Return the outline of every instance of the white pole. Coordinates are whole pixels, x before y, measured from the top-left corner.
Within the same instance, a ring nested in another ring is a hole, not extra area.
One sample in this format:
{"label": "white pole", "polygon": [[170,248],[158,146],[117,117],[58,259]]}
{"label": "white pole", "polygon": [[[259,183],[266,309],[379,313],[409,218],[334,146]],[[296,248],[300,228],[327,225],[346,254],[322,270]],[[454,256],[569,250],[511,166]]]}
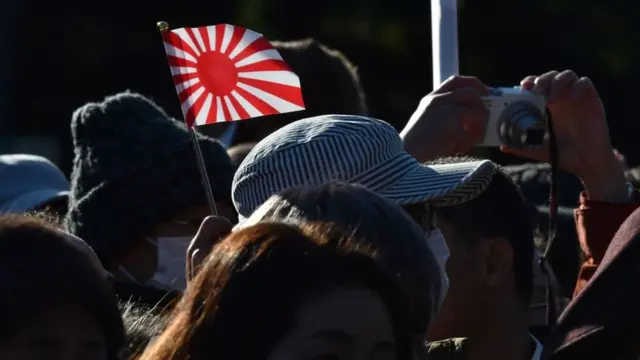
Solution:
{"label": "white pole", "polygon": [[456,0],[431,0],[432,47],[433,89],[437,88],[442,82],[451,76],[459,74],[458,39],[458,31],[457,8]]}

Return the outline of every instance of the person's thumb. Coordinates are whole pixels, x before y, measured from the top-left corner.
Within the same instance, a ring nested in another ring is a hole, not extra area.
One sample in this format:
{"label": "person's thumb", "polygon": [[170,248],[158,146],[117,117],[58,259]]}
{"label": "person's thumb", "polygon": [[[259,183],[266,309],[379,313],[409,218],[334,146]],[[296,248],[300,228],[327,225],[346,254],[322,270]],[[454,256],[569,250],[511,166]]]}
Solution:
{"label": "person's thumb", "polygon": [[483,105],[482,98],[482,94],[476,89],[472,87],[463,88],[457,89],[449,93],[443,95],[448,100],[456,104],[463,105]]}
{"label": "person's thumb", "polygon": [[192,240],[187,251],[187,272],[188,280],[191,280],[195,275],[197,269],[202,263],[213,247],[220,239],[230,233],[233,227],[232,223],[224,217],[218,216],[209,216],[203,220],[199,229]]}
{"label": "person's thumb", "polygon": [[231,231],[233,225],[227,218],[220,216],[207,216],[203,221],[200,226],[200,227],[195,236],[194,239],[201,240],[217,240],[212,237],[223,235]]}

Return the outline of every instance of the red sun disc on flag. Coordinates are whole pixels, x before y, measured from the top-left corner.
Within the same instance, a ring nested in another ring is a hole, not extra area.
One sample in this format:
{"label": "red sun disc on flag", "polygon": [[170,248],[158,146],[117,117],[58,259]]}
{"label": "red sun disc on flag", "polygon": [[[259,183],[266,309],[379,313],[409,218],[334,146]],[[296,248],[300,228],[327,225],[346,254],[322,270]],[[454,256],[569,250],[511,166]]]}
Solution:
{"label": "red sun disc on flag", "polygon": [[221,24],[212,26],[193,28],[181,28],[162,33],[169,64],[187,126],[195,126],[219,122],[239,120],[263,116],[305,110],[298,76],[294,73],[264,36],[251,30],[227,24]]}

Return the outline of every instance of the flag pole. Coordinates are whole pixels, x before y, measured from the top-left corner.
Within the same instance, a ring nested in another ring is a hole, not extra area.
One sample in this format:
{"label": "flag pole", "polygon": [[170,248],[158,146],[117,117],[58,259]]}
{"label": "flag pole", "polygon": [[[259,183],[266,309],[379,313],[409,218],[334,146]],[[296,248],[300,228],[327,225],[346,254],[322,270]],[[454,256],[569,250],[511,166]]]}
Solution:
{"label": "flag pole", "polygon": [[200,174],[201,174],[201,180],[203,184],[205,190],[212,215],[218,215],[217,209],[214,198],[213,193],[208,175],[206,171],[206,167],[200,145],[197,139],[197,135],[194,126],[188,128],[191,135],[191,138],[196,156]]}
{"label": "flag pole", "polygon": [[[201,178],[202,184],[204,188],[212,215],[218,215],[218,213],[209,178],[207,172],[201,148],[197,138],[197,134],[195,129],[195,125],[189,126],[187,124],[193,146]],[[163,21],[157,22],[157,28],[161,35],[164,35],[169,29],[169,24]]]}

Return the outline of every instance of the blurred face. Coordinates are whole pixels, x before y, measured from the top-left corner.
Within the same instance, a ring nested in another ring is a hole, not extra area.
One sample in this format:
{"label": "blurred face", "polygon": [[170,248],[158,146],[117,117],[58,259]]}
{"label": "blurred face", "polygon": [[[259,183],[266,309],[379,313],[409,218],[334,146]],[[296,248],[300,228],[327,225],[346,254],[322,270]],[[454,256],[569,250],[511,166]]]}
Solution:
{"label": "blurred face", "polygon": [[30,321],[23,324],[15,333],[15,337],[7,341],[6,345],[0,345],[0,358],[16,360],[100,360],[107,359],[106,341],[102,330],[97,322],[80,309],[69,307],[57,307],[35,315]]}
{"label": "blurred face", "polygon": [[318,296],[297,309],[294,324],[289,334],[276,345],[267,360],[396,360],[396,354],[395,341],[390,313],[381,298],[374,292],[367,289],[355,288],[353,289],[339,289]]}
{"label": "blurred face", "polygon": [[[145,284],[165,290],[172,289],[182,291],[185,285],[186,251],[204,218],[210,215],[208,205],[194,208],[181,214],[172,220],[158,224],[151,234],[136,241],[121,255],[117,262],[126,270],[127,274],[117,274],[116,279],[120,281],[134,281],[140,284]],[[221,203],[216,203],[217,209],[220,216],[226,217],[234,223],[236,217],[234,209]]]}
{"label": "blurred face", "polygon": [[451,253],[446,265],[446,269],[449,280],[449,289],[440,309],[430,324],[427,334],[427,339],[431,341],[442,340],[447,338],[468,336],[465,327],[465,323],[473,318],[473,313],[478,309],[474,303],[478,298],[480,290],[478,281],[474,277],[479,262],[474,258],[472,249],[461,246],[462,239],[457,239],[457,235],[453,228],[439,220],[437,225],[443,234]]}
{"label": "blurred face", "polygon": [[451,255],[447,262],[446,267],[450,285],[449,290],[440,309],[431,323],[427,332],[427,340],[432,341],[441,340],[454,337],[467,337],[486,327],[486,316],[493,316],[489,310],[495,310],[497,300],[505,294],[505,286],[512,286],[513,282],[512,262],[513,258],[513,250],[507,240],[503,238],[467,238],[457,230],[455,225],[436,219],[436,226],[440,228],[451,251]]}

